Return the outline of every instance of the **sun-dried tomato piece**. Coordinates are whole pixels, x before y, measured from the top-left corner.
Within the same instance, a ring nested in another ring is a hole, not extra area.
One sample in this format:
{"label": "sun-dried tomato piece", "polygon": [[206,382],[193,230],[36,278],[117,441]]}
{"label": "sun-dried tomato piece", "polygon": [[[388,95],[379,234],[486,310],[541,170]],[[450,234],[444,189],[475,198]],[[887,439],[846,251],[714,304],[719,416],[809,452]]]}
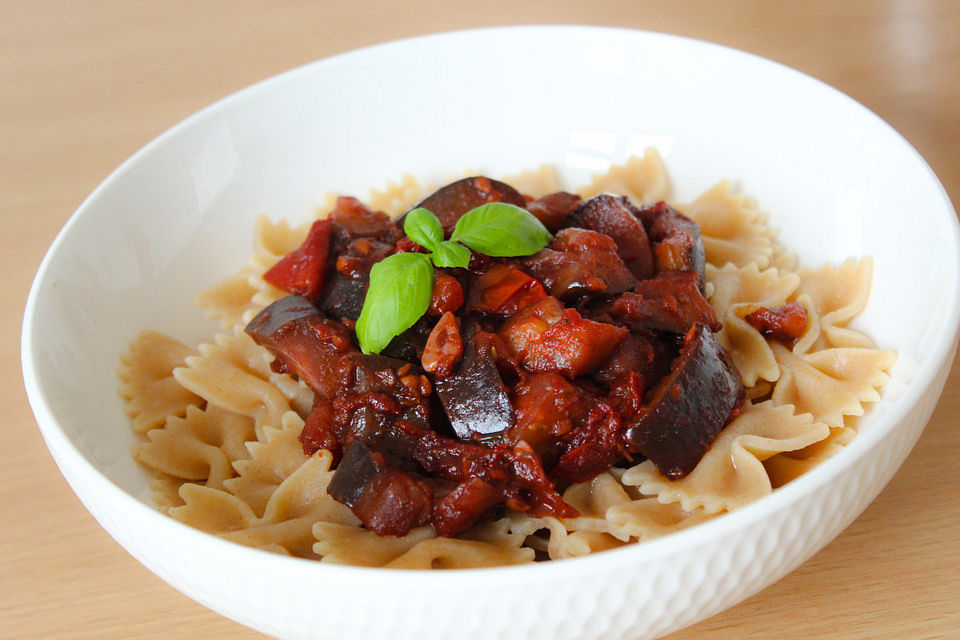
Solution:
{"label": "sun-dried tomato piece", "polygon": [[802,303],[794,301],[774,308],[761,307],[744,317],[743,319],[765,336],[786,342],[791,342],[800,338],[806,330],[808,313],[806,308]]}
{"label": "sun-dried tomato piece", "polygon": [[461,483],[444,496],[434,502],[431,518],[431,523],[435,531],[441,536],[451,537],[468,529],[486,512],[502,501],[502,494],[495,486],[479,478],[472,478]]}
{"label": "sun-dried tomato piece", "polygon": [[431,301],[428,309],[428,313],[435,316],[440,316],[447,312],[455,312],[464,304],[464,297],[462,288],[458,280],[445,272],[438,270],[435,275]]}
{"label": "sun-dried tomato piece", "polygon": [[299,437],[304,454],[308,456],[322,449],[330,451],[333,456],[333,466],[338,463],[342,454],[342,450],[333,421],[334,417],[334,412],[331,402],[323,398],[317,397],[314,402],[311,412],[308,416]]}
{"label": "sun-dried tomato piece", "polygon": [[496,264],[471,279],[468,298],[468,310],[505,315],[510,315],[546,297],[546,292],[541,284],[531,276],[513,267],[503,264]]}
{"label": "sun-dried tomato piece", "polygon": [[264,280],[274,286],[289,293],[303,295],[312,301],[317,299],[324,285],[332,226],[332,221],[326,219],[314,222],[301,246],[285,256],[264,274]]}
{"label": "sun-dried tomato piece", "polygon": [[559,459],[550,472],[550,478],[561,484],[571,484],[586,481],[607,469],[624,456],[623,446],[620,440],[622,424],[619,414],[607,403],[600,401],[593,404],[589,413],[575,431],[571,433],[564,443],[567,450]]}

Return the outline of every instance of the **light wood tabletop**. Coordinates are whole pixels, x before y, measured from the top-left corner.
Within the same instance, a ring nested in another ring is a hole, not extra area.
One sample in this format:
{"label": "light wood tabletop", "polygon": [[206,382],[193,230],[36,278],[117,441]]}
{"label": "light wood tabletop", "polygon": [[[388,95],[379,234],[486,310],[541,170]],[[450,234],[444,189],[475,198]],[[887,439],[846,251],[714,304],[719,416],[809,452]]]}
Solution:
{"label": "light wood tabletop", "polygon": [[[142,567],[104,532],[73,495],[44,445],[25,397],[19,363],[20,323],[29,285],[48,245],[79,203],[112,169],[155,136],[194,111],[238,89],[296,65],[372,43],[437,31],[502,24],[569,23],[612,25],[681,34],[739,48],[794,67],[839,88],[887,120],[919,150],[942,180],[956,207],[960,199],[960,3],[956,0],[875,0],[826,1],[712,0],[560,2],[503,0],[382,2],[351,0],[306,3],[278,1],[130,2],[80,1],[70,3],[0,0],[0,266],[4,275],[0,282],[0,361],[8,374],[0,378],[0,554],[0,636],[16,638],[252,639],[265,637],[215,614],[177,592]],[[674,640],[745,638],[835,639],[960,638],[960,370],[955,363],[946,390],[920,442],[888,487],[859,519],[817,556],[776,584],[738,606],[670,638]]]}

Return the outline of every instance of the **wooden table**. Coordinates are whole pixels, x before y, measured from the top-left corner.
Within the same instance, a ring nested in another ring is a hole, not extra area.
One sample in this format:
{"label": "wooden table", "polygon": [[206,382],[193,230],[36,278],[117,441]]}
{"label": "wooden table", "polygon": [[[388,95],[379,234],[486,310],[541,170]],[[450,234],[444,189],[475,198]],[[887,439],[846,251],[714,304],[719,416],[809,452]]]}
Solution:
{"label": "wooden table", "polygon": [[[26,401],[19,370],[19,324],[29,284],[47,246],[78,204],[114,167],[155,136],[195,110],[246,85],[302,63],[367,44],[443,30],[516,23],[582,23],[624,26],[681,34],[744,49],[800,69],[850,94],[899,129],[930,163],[957,204],[960,199],[960,4],[957,0],[809,2],[691,0],[592,2],[530,2],[478,0],[469,3],[341,1],[317,2],[41,2],[1,0],[0,5],[0,278],[0,361],[8,374],[0,378],[0,509],[0,636],[18,638],[254,639],[263,637],[211,612],[162,583],[109,538],[71,493],[43,444]],[[919,444],[886,490],[848,530],[799,570],[742,604],[671,639],[770,638],[960,638],[960,429],[960,369],[955,365],[944,394]]]}

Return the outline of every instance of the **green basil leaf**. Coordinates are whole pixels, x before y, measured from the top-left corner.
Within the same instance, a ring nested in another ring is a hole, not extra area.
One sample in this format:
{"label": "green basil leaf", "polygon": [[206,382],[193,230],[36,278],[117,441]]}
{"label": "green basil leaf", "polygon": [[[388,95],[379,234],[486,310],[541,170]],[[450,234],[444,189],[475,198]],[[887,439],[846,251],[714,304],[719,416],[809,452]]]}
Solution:
{"label": "green basil leaf", "polygon": [[362,309],[355,328],[360,347],[364,353],[380,353],[394,337],[414,325],[427,310],[431,301],[434,275],[434,269],[428,256],[420,253],[397,253],[373,265],[370,274],[370,281]]}
{"label": "green basil leaf", "polygon": [[471,251],[459,243],[448,241],[442,241],[435,246],[432,253],[431,258],[434,264],[438,267],[445,267],[450,268],[455,267],[466,268],[469,264],[471,257]]}
{"label": "green basil leaf", "polygon": [[550,242],[551,234],[536,217],[524,209],[507,203],[493,202],[476,207],[462,216],[457,223],[450,241],[458,241],[480,253],[496,257],[507,257],[531,255],[542,249]]}
{"label": "green basil leaf", "polygon": [[408,237],[429,250],[433,250],[435,246],[443,240],[443,231],[441,223],[435,214],[425,208],[420,207],[408,212],[404,220],[404,231]]}

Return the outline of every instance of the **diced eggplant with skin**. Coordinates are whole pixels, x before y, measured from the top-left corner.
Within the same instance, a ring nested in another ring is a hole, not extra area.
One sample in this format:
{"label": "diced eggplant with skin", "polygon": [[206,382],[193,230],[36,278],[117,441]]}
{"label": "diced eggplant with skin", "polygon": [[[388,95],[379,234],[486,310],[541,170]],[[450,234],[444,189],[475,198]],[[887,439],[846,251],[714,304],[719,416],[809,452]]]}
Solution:
{"label": "diced eggplant with skin", "polygon": [[680,479],[690,473],[713,443],[723,428],[740,410],[744,401],[745,391],[740,375],[730,356],[705,325],[697,324],[692,327],[684,338],[684,344],[668,375],[653,389],[647,410],[623,432],[623,439],[632,450],[640,452],[654,463],[662,474],[672,480]]}
{"label": "diced eggplant with skin", "polygon": [[563,192],[556,192],[532,201],[527,204],[527,210],[532,214],[553,234],[560,229],[566,219],[577,207],[582,201],[579,195]]}
{"label": "diced eggplant with skin", "polygon": [[431,518],[431,525],[440,536],[451,537],[468,529],[487,511],[503,500],[502,492],[492,485],[479,478],[472,478],[461,483],[448,493],[434,502]]}
{"label": "diced eggplant with skin", "polygon": [[581,203],[566,219],[562,225],[569,227],[577,227],[603,233],[614,240],[619,254],[626,266],[637,279],[649,278],[655,271],[654,257],[646,230],[634,213],[634,209],[626,197],[607,194],[601,194]]}
{"label": "diced eggplant with skin", "polygon": [[473,440],[479,438],[485,441],[495,438],[514,423],[514,415],[508,392],[497,367],[494,345],[494,336],[481,330],[471,323],[462,329],[463,353],[460,364],[454,373],[444,378],[434,380],[434,387],[441,400],[454,431],[461,440]]}
{"label": "diced eggplant with skin", "polygon": [[608,386],[612,386],[631,372],[639,373],[647,385],[655,373],[654,369],[657,355],[652,339],[640,333],[630,332],[611,354],[607,360],[590,374],[592,378]]}
{"label": "diced eggplant with skin", "polygon": [[[459,219],[467,212],[479,206],[492,202],[503,202],[524,208],[527,201],[516,189],[502,182],[481,176],[460,179],[443,187],[411,208],[426,208],[435,214],[439,219],[446,235],[449,236]],[[397,224],[402,228],[406,214],[397,220]]]}
{"label": "diced eggplant with skin", "polygon": [[275,302],[264,309],[248,323],[245,330],[257,343],[268,348],[276,355],[284,371],[298,375],[314,391],[324,397],[329,398],[335,395],[341,384],[338,371],[333,365],[342,355],[353,350],[349,331],[341,324],[326,318],[305,296],[291,295]]}
{"label": "diced eggplant with skin", "polygon": [[432,506],[432,492],[426,482],[412,474],[397,467],[382,454],[359,440],[354,440],[348,447],[326,490],[336,500],[348,506],[366,527],[381,535],[403,536],[414,528],[429,522]]}
{"label": "diced eggplant with skin", "polygon": [[347,319],[356,321],[360,315],[369,280],[368,276],[348,277],[336,272],[328,280],[327,285],[322,293],[320,302],[323,312],[331,317],[343,320]]}
{"label": "diced eggplant with skin", "polygon": [[637,281],[618,254],[616,243],[608,236],[598,232],[576,228],[566,228],[556,234],[548,247],[533,255],[519,261],[525,271],[542,283],[551,296],[567,301],[587,295],[613,295],[630,289]]}
{"label": "diced eggplant with skin", "polygon": [[698,273],[700,292],[704,292],[705,282],[704,270],[705,266],[705,251],[699,227],[696,223],[666,203],[661,201],[638,211],[637,215],[644,223],[648,231],[650,239],[654,241],[654,255],[658,271],[694,271]]}
{"label": "diced eggplant with skin", "polygon": [[344,253],[349,245],[354,241],[361,238],[371,240],[375,240],[392,246],[403,234],[400,227],[383,212],[372,211],[356,198],[347,196],[342,196],[337,198],[334,209],[329,215],[328,219],[333,223],[331,254],[338,256]]}
{"label": "diced eggplant with skin", "polygon": [[523,359],[531,347],[544,332],[559,322],[563,317],[564,307],[556,298],[546,297],[536,303],[529,305],[507,318],[498,330],[498,334],[518,358]]}
{"label": "diced eggplant with skin", "polygon": [[601,316],[608,316],[615,322],[626,326],[635,331],[657,330],[683,334],[695,323],[701,323],[716,331],[722,327],[714,311],[700,291],[698,275],[691,271],[663,271],[652,278],[639,282],[632,291],[623,293],[612,300],[601,304],[595,309]]}
{"label": "diced eggplant with skin", "polygon": [[373,265],[388,256],[393,250],[392,245],[373,239],[360,238],[351,242],[343,254],[338,256],[335,263],[335,270],[320,295],[319,304],[322,311],[330,317],[339,320],[347,319],[355,321],[359,318],[369,283],[369,274]]}
{"label": "diced eggplant with skin", "polygon": [[584,318],[574,309],[565,309],[560,321],[549,327],[529,345],[522,363],[527,370],[536,372],[557,371],[571,379],[587,374],[608,359],[612,352],[628,334],[628,329],[610,324],[597,322]]}

